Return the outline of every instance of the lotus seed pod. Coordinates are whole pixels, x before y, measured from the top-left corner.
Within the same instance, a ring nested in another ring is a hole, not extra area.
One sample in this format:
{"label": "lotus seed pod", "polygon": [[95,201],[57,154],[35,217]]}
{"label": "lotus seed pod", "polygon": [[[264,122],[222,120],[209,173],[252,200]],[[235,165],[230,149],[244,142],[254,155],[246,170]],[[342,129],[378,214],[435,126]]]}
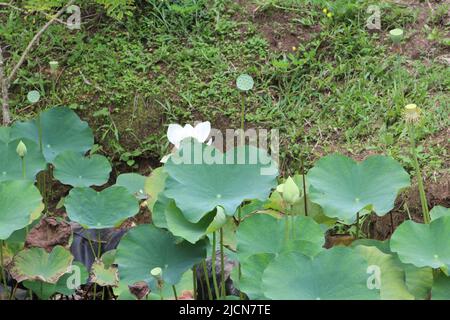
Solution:
{"label": "lotus seed pod", "polygon": [[27,152],[27,150],[26,146],[23,142],[22,139],[18,144],[18,145],[16,149],[17,154],[22,158],[26,156]]}
{"label": "lotus seed pod", "polygon": [[151,275],[156,278],[159,279],[161,278],[162,273],[162,269],[160,267],[156,267],[151,270]]}
{"label": "lotus seed pod", "polygon": [[254,80],[253,79],[250,75],[246,74],[243,74],[239,76],[236,81],[236,85],[240,91],[248,91],[252,89],[253,89],[254,84]]}
{"label": "lotus seed pod", "polygon": [[57,61],[50,61],[49,63],[51,71],[53,72],[51,73],[55,73],[57,71],[59,64],[59,62]]}
{"label": "lotus seed pod", "polygon": [[409,104],[405,106],[405,119],[407,123],[417,123],[420,119],[420,110],[417,106],[416,104]]}
{"label": "lotus seed pod", "polygon": [[396,29],[394,29],[389,32],[391,40],[396,44],[400,43],[403,38],[404,34],[403,30],[398,28]]}
{"label": "lotus seed pod", "polygon": [[286,202],[292,205],[293,204],[299,200],[300,196],[300,191],[298,187],[294,181],[291,177],[288,177],[288,178],[284,184],[283,191],[283,197]]}

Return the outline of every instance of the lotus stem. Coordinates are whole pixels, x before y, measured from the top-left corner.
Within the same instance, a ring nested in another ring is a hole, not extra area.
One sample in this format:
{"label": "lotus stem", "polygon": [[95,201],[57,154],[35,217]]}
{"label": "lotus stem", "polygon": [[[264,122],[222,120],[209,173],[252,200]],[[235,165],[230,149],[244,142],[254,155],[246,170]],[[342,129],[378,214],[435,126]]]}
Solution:
{"label": "lotus stem", "polygon": [[13,298],[15,299],[16,290],[17,290],[19,284],[17,281],[12,291],[10,296],[10,300],[13,300]]}
{"label": "lotus stem", "polygon": [[217,244],[216,237],[216,232],[213,232],[213,236],[212,253],[212,258],[211,256],[212,264],[212,272],[213,282],[215,293],[216,298],[217,300],[220,296],[220,292],[218,286],[216,272],[216,248]]}
{"label": "lotus stem", "polygon": [[193,272],[193,299],[196,300],[197,300],[197,270],[195,265],[194,265],[192,270]]}
{"label": "lotus stem", "polygon": [[220,228],[220,246],[221,266],[221,295],[222,297],[226,297],[225,282],[225,272],[224,253],[224,241],[223,228]]}
{"label": "lotus stem", "polygon": [[178,294],[177,296],[176,286],[174,285],[172,285],[173,295],[174,293],[175,300],[178,300]]}
{"label": "lotus stem", "polygon": [[360,218],[359,211],[356,216],[356,239],[359,239],[360,227],[359,222],[360,224]]}
{"label": "lotus stem", "polygon": [[0,261],[2,273],[2,278],[4,289],[4,290],[8,290],[7,283],[5,268],[4,263],[4,253],[3,249],[4,245],[4,240],[1,240],[0,245]]}
{"label": "lotus stem", "polygon": [[410,142],[411,152],[413,163],[414,168],[416,175],[418,186],[421,203],[422,209],[423,218],[425,223],[428,224],[431,222],[426,196],[424,188],[422,175],[419,164],[416,151],[415,133],[413,124],[409,124],[409,130]]}
{"label": "lotus stem", "polygon": [[245,96],[246,95],[242,94],[241,103],[241,132],[240,137],[241,145],[243,146],[245,142],[244,140],[244,136],[245,118]]}
{"label": "lotus stem", "polygon": [[26,179],[26,172],[25,161],[25,157],[21,157],[22,167],[22,173],[23,179]]}
{"label": "lotus stem", "polygon": [[306,187],[306,182],[304,166],[304,162],[302,156],[300,159],[301,163],[302,179],[303,186],[303,190],[304,206],[305,216],[308,216],[307,200]]}
{"label": "lotus stem", "polygon": [[99,260],[101,256],[101,234],[99,230],[97,230],[97,244],[98,242],[97,249],[97,254],[96,256]]}
{"label": "lotus stem", "polygon": [[205,258],[202,263],[204,272],[205,280],[207,287],[208,294],[209,300],[213,300],[213,298],[210,284],[208,274],[206,263],[206,262]]}
{"label": "lotus stem", "polygon": [[102,292],[102,296],[101,300],[104,301],[105,295],[105,289],[103,286]]}

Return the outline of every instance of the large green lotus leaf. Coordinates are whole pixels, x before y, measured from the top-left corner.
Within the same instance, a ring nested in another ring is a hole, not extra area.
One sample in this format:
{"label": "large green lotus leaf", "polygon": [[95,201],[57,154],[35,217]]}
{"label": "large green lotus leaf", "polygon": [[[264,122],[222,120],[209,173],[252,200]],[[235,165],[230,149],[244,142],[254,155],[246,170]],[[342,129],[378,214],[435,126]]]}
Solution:
{"label": "large green lotus leaf", "polygon": [[77,114],[67,107],[55,107],[40,113],[39,117],[33,120],[25,122],[17,122],[12,126],[11,135],[14,139],[25,138],[35,141],[39,146],[39,125],[41,128],[43,153],[47,162],[52,163],[58,154],[68,150],[71,150],[80,154],[83,154],[93,147],[94,140],[92,132],[86,121],[81,121]]}
{"label": "large green lotus leaf", "polygon": [[275,258],[275,254],[265,253],[261,253],[259,254],[253,255],[244,260],[241,264],[241,278],[239,281],[239,289],[243,292],[248,296],[250,300],[258,300],[267,299],[264,295],[262,287],[262,278],[264,271],[272,260]]}
{"label": "large green lotus leaf", "polygon": [[142,200],[147,198],[147,195],[145,193],[144,188],[145,190],[145,185],[146,177],[136,173],[127,173],[123,174],[120,174],[117,178],[116,185],[125,187],[132,194],[137,198]]}
{"label": "large green lotus leaf", "polygon": [[431,299],[434,300],[450,300],[450,277],[449,277],[442,273],[438,273],[440,274],[434,279],[434,281],[431,294]]}
{"label": "large green lotus leaf", "polygon": [[394,202],[400,190],[410,185],[409,175],[400,164],[391,158],[383,156],[371,156],[360,163],[342,155],[334,154],[320,159],[307,175],[308,180],[311,185],[310,190],[310,199],[321,206],[327,216],[337,218],[350,223],[354,222],[357,213],[366,207],[381,216],[390,211],[394,206]]}
{"label": "large green lotus leaf", "polygon": [[373,246],[364,246],[360,245],[355,248],[356,251],[367,260],[369,266],[377,266],[380,271],[380,280],[381,285],[380,292],[381,299],[386,300],[414,300],[414,296],[409,292],[405,282],[405,273],[400,262],[392,255],[384,253],[375,247]]}
{"label": "large green lotus leaf", "polygon": [[428,267],[418,268],[411,264],[403,264],[403,268],[405,272],[405,279],[407,287],[410,293],[414,295],[416,299],[428,299],[433,282],[433,269]]}
{"label": "large green lotus leaf", "polygon": [[[433,280],[432,269],[428,267],[422,268],[418,268],[411,264],[405,264],[401,262],[396,253],[391,251],[389,240],[381,241],[370,239],[359,239],[361,240],[354,241],[351,246],[354,247],[362,246],[375,248],[383,253],[392,257],[396,266],[400,267],[403,271],[405,284],[409,292],[417,299],[426,299],[429,294]],[[384,294],[382,289],[381,293]]]}
{"label": "large green lotus leaf", "polygon": [[322,251],[316,257],[311,258],[297,252],[288,252],[280,254],[268,265],[263,274],[263,280],[262,285],[264,294],[268,299],[309,300],[368,300],[380,298],[380,292],[376,289],[369,289],[367,285],[368,276],[367,271],[368,264],[359,254],[350,248],[342,247],[334,247],[331,249]]}
{"label": "large green lotus leaf", "polygon": [[[37,173],[45,169],[46,165],[46,162],[36,143],[28,139],[10,140],[9,133],[4,136],[5,140],[0,140],[0,181],[11,180],[18,180],[23,179],[22,161],[16,151],[18,143],[22,140],[26,146],[28,152],[24,158],[25,164],[25,178],[34,181]],[[8,131],[10,128],[1,127],[0,130],[4,131]]]}
{"label": "large green lotus leaf", "polygon": [[[278,219],[266,214],[256,214],[244,220],[240,225],[237,231],[237,250],[239,258],[242,261],[252,255],[260,253],[269,253],[276,254],[289,249],[295,248],[300,251],[302,247],[307,249],[308,252],[315,251],[315,253],[321,251],[324,241],[324,235],[320,226],[311,217],[298,216],[294,216],[294,227],[290,231],[292,236],[290,241],[286,242],[285,238],[286,224],[286,218]],[[291,231],[295,228],[295,233]],[[289,223],[292,223],[291,217]],[[310,246],[314,247],[311,250]]]}
{"label": "large green lotus leaf", "polygon": [[53,284],[57,283],[61,276],[68,272],[73,260],[73,257],[70,252],[61,246],[56,246],[49,254],[42,248],[37,248],[26,249],[17,254],[12,261],[10,268],[10,272],[12,276],[17,282],[21,282],[25,280],[37,280]]}
{"label": "large green lotus leaf", "polygon": [[428,267],[437,268],[450,266],[450,216],[446,216],[433,221],[429,224],[422,224],[409,220],[402,223],[395,231],[391,238],[390,242],[391,250],[397,253],[400,259],[404,263],[410,263],[418,267]]}
{"label": "large green lotus leaf", "polygon": [[442,206],[435,206],[430,212],[431,219],[434,220],[435,220],[443,216],[450,216],[450,208],[446,208]]}
{"label": "large green lotus leaf", "polygon": [[151,175],[145,180],[145,192],[149,197],[147,201],[148,206],[151,211],[153,211],[153,207],[158,198],[159,194],[164,190],[165,186],[165,181],[167,177],[167,173],[164,171],[164,167],[159,167],[152,171]]}
{"label": "large green lotus leaf", "polygon": [[75,275],[75,271],[69,272],[65,274],[60,278],[56,284],[53,284],[40,281],[31,281],[27,280],[22,283],[27,288],[33,291],[39,298],[43,300],[47,300],[51,298],[54,294],[59,293],[68,296],[75,294],[76,288],[70,288],[67,284],[68,282],[72,283],[71,281],[71,277],[79,277],[80,285],[84,284],[88,281],[89,274],[86,268],[83,264],[78,262],[74,262],[72,268],[74,269],[78,267],[79,273]]}
{"label": "large green lotus leaf", "polygon": [[[277,173],[276,169],[271,170],[260,162],[270,159],[266,152],[251,146],[241,147],[229,150],[225,155],[213,147],[192,141],[184,140],[181,149],[168,160],[164,167],[168,175],[166,181],[164,195],[175,200],[176,204],[190,222],[197,222],[205,215],[218,206],[223,207],[227,215],[233,215],[237,207],[245,200],[257,199],[265,200],[275,185]],[[206,156],[202,161],[201,154],[210,155],[216,159],[217,163],[209,164]],[[201,159],[196,159],[199,154]]]}
{"label": "large green lotus leaf", "polygon": [[109,176],[112,169],[110,163],[106,157],[99,155],[94,155],[90,157],[86,157],[74,151],[65,151],[57,156],[54,161],[54,175],[61,183],[75,187],[79,187],[100,186],[108,182]]}
{"label": "large green lotus leaf", "polygon": [[90,188],[76,188],[72,189],[66,198],[64,205],[71,220],[77,222],[86,228],[99,229],[115,227],[126,219],[135,215],[139,212],[139,205],[137,200],[125,187],[113,186],[98,192]]}
{"label": "large green lotus leaf", "polygon": [[118,264],[121,281],[127,284],[132,284],[142,281],[146,281],[150,286],[154,279],[150,273],[151,269],[158,267],[162,269],[162,277],[164,281],[170,285],[176,285],[180,280],[182,275],[195,264],[201,261],[206,255],[206,246],[204,241],[200,241],[196,244],[192,244],[186,241],[178,242],[176,238],[167,231],[159,229],[152,225],[141,225],[128,231],[121,241],[117,249],[115,263]]}
{"label": "large green lotus leaf", "polygon": [[6,240],[13,232],[21,229],[30,224],[31,217],[41,213],[44,208],[39,190],[33,185],[33,182],[24,180],[16,180],[14,181],[6,181],[0,182],[0,240]]}
{"label": "large green lotus leaf", "polygon": [[165,210],[165,217],[167,222],[167,226],[169,230],[173,235],[181,237],[190,242],[195,244],[198,240],[202,238],[207,234],[207,230],[213,221],[215,216],[215,211],[203,217],[199,222],[195,223],[190,222],[186,219],[182,213],[176,206],[174,201],[170,199],[170,202]]}
{"label": "large green lotus leaf", "polygon": [[168,229],[168,226],[166,218],[166,209],[168,206],[173,200],[168,198],[163,195],[165,194],[160,194],[152,207],[151,211],[152,215],[151,214],[152,219],[152,223],[159,228]]}

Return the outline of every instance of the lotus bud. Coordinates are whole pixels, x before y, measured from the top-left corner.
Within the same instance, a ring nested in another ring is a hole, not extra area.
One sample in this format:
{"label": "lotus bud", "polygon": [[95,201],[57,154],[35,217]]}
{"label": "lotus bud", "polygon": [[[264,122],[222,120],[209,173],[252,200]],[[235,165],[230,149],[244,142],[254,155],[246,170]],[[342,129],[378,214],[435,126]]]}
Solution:
{"label": "lotus bud", "polygon": [[284,184],[283,188],[283,192],[282,192],[284,200],[288,203],[292,205],[299,200],[300,196],[300,191],[298,187],[294,181],[291,177],[288,177],[288,178]]}
{"label": "lotus bud", "polygon": [[16,147],[16,151],[19,156],[19,157],[23,158],[25,157],[27,153],[27,149],[25,144],[24,144],[22,140],[18,143],[17,149]]}
{"label": "lotus bud", "polygon": [[410,124],[417,123],[420,119],[420,110],[417,106],[416,104],[409,104],[405,106],[405,121],[408,123],[412,123]]}
{"label": "lotus bud", "polygon": [[59,64],[59,62],[57,61],[50,61],[49,63],[50,69],[52,74],[55,74],[58,68]]}

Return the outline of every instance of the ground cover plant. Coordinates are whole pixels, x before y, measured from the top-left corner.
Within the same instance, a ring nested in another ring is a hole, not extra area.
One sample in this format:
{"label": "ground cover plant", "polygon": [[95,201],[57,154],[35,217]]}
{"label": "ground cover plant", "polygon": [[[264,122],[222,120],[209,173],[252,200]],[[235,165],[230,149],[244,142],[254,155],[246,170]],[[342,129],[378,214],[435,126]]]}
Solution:
{"label": "ground cover plant", "polygon": [[[0,71],[3,125],[0,129],[0,299],[172,300],[179,299],[274,299],[313,300],[450,299],[450,236],[448,132],[448,50],[449,4],[444,2],[304,1],[151,0],[147,1],[27,1],[0,3]],[[380,28],[369,29],[367,18],[380,9]],[[82,24],[75,28],[64,19],[75,19],[79,9]],[[271,144],[260,145],[267,129],[271,134]]]}

